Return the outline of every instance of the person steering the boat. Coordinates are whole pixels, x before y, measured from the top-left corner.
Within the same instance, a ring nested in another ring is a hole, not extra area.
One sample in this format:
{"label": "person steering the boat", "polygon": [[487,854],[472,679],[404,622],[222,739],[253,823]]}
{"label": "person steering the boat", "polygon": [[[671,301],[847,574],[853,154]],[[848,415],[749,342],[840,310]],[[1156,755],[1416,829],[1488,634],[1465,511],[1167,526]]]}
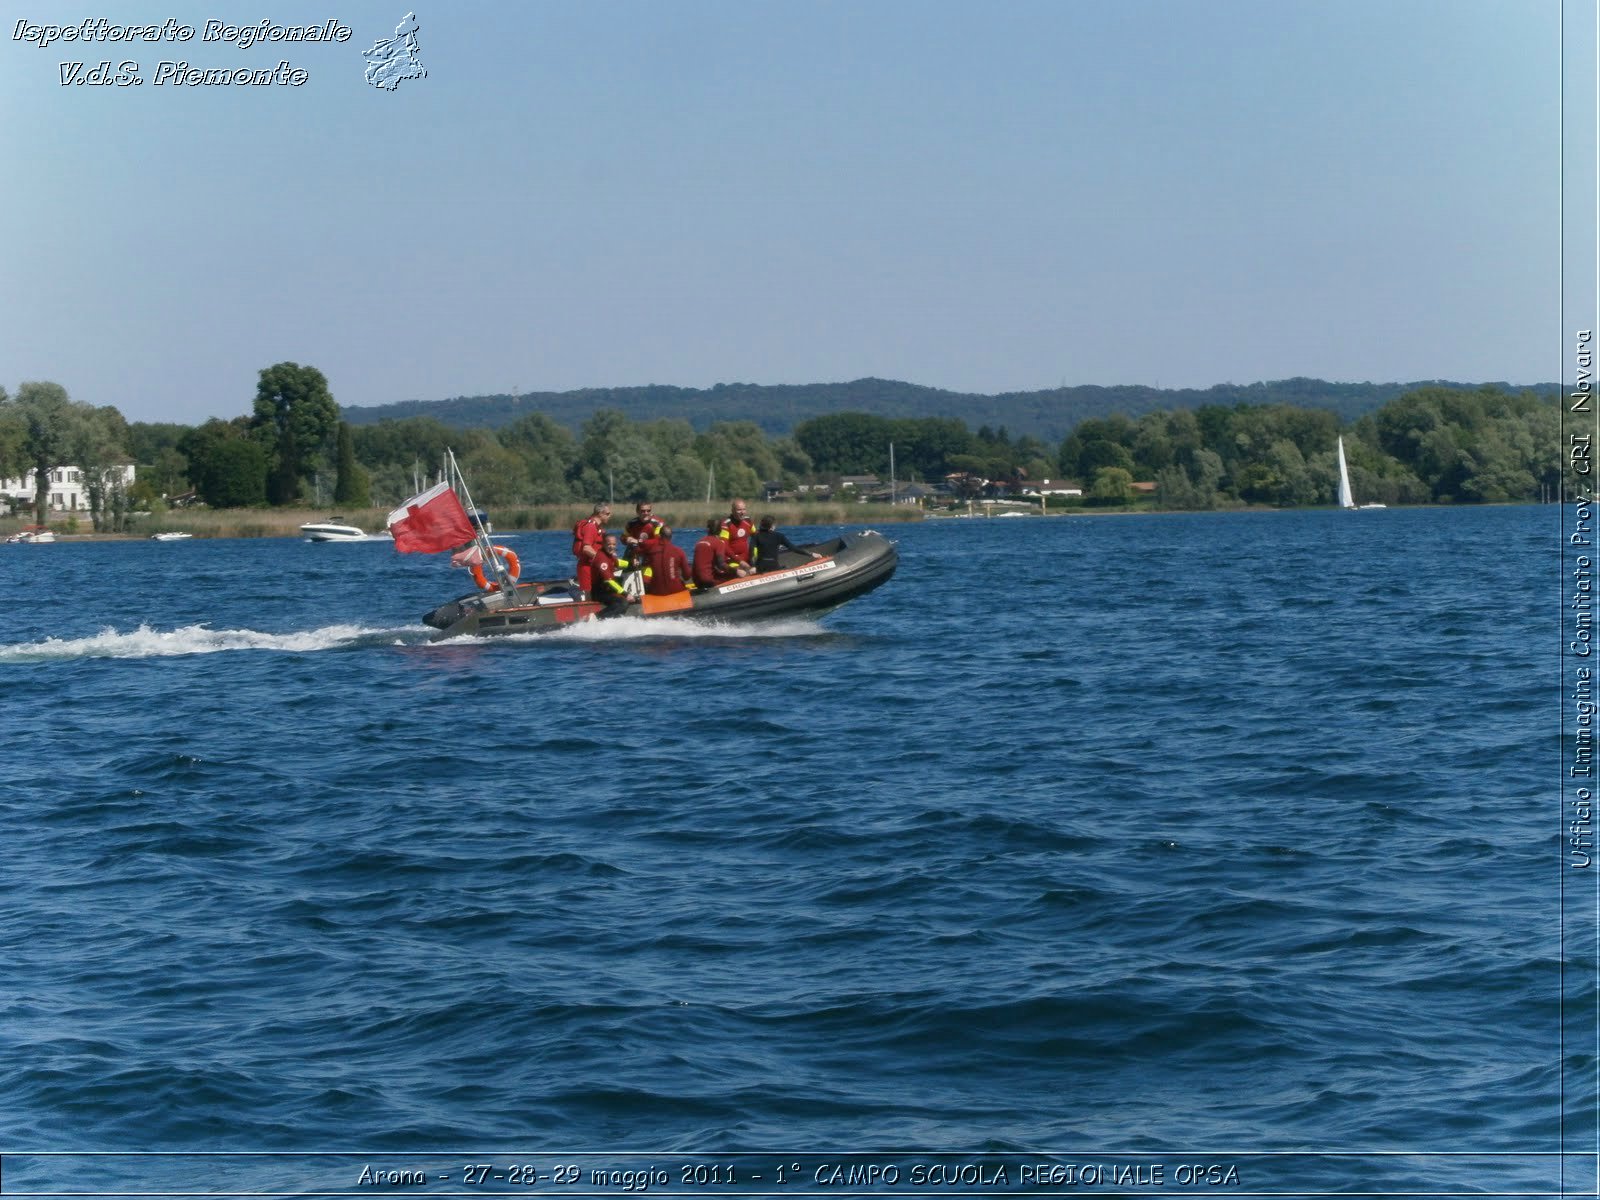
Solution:
{"label": "person steering the boat", "polygon": [[814,560],[824,557],[819,552],[803,550],[794,545],[784,533],[775,529],[775,519],[771,515],[761,517],[759,528],[752,538],[754,570],[760,574],[780,569],[781,565],[780,556],[784,548],[796,553],[806,553]]}
{"label": "person steering the boat", "polygon": [[705,536],[695,544],[693,560],[693,578],[698,588],[710,588],[727,579],[742,577],[751,573],[749,569],[729,563],[722,536],[722,521],[712,517],[707,523]]}
{"label": "person steering the boat", "polygon": [[603,547],[605,534],[604,527],[611,514],[610,504],[598,501],[593,507],[592,514],[578,522],[574,528],[573,552],[576,559],[576,577],[579,588],[585,596],[592,596],[595,584],[593,560]]}

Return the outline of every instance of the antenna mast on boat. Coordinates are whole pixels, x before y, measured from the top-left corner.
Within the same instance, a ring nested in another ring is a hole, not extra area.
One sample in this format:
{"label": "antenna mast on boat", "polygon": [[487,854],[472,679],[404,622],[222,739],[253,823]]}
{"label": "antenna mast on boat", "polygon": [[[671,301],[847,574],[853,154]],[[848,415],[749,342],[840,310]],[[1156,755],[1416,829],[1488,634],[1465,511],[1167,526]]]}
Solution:
{"label": "antenna mast on boat", "polygon": [[706,503],[711,503],[712,495],[714,476],[714,463],[708,466],[708,477],[706,497]]}
{"label": "antenna mast on boat", "polygon": [[458,489],[464,501],[474,533],[474,542],[479,549],[485,563],[491,567],[503,593],[510,599],[514,596],[515,584],[504,564],[496,553],[482,522],[476,516],[478,509],[473,501],[452,449],[446,448],[447,462],[443,469],[453,488]]}

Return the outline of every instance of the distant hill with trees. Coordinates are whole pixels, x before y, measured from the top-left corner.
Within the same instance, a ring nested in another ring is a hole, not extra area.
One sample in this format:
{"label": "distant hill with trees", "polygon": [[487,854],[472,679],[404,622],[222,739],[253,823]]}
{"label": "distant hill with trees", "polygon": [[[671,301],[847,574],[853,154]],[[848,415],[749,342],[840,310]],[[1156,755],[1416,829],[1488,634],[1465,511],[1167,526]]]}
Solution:
{"label": "distant hill with trees", "polygon": [[[782,436],[809,419],[843,411],[887,418],[949,418],[1057,443],[1083,421],[1118,414],[1134,419],[1154,412],[1220,407],[1282,405],[1327,410],[1347,425],[1404,394],[1428,387],[1467,390],[1488,386],[1511,390],[1506,383],[1472,384],[1432,380],[1401,383],[1339,383],[1301,377],[1246,385],[1220,384],[1204,389],[1161,389],[1142,385],[1082,386],[993,394],[962,393],[872,377],[849,382],[795,385],[719,384],[705,390],[661,385],[471,396],[432,401],[411,400],[378,406],[342,408],[343,419],[357,427],[388,420],[427,417],[454,428],[501,429],[531,414],[540,414],[566,429],[577,430],[598,410],[613,410],[634,421],[685,420],[699,433],[720,422],[753,421],[767,436]],[[1519,389],[1552,396],[1562,389],[1553,382]]]}

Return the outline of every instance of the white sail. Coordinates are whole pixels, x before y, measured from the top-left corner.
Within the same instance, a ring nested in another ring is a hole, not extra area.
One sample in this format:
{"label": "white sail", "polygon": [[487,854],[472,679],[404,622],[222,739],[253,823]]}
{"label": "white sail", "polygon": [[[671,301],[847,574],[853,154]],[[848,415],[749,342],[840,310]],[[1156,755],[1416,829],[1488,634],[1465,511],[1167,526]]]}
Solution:
{"label": "white sail", "polygon": [[1346,509],[1356,508],[1353,498],[1343,444],[1342,436],[1338,438],[1337,450],[1339,477],[1339,488],[1338,499],[1340,507]]}

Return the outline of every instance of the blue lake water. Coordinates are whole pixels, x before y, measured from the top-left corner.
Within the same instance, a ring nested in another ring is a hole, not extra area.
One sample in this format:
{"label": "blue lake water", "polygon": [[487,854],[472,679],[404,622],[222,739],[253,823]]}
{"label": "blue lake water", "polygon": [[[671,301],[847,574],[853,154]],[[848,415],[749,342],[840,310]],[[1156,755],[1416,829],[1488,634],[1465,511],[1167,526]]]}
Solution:
{"label": "blue lake water", "polygon": [[[615,622],[528,639],[430,644],[419,614],[462,589],[463,574],[388,546],[240,540],[0,547],[4,776],[0,812],[0,1178],[9,1190],[247,1187],[347,1191],[367,1163],[427,1166],[426,1191],[527,1191],[504,1173],[519,1155],[548,1169],[533,1190],[585,1194],[550,1165],[646,1167],[726,1162],[739,1190],[841,1195],[829,1165],[896,1165],[900,1181],[857,1188],[911,1194],[914,1163],[1005,1166],[1010,1191],[1113,1193],[1091,1164],[1161,1164],[1168,1192],[1183,1161],[1235,1169],[1235,1181],[1200,1191],[1555,1191],[1562,1110],[1592,1109],[1593,1038],[1572,1037],[1595,1006],[1592,962],[1563,963],[1557,518],[1552,507],[924,522],[890,529],[902,556],[894,581],[826,618],[739,629]],[[566,573],[565,534],[515,538],[528,575]],[[1046,1158],[1080,1173],[1033,1189],[1019,1164]],[[479,1184],[464,1177],[467,1151],[506,1155]],[[970,1173],[934,1193],[984,1195]]]}

